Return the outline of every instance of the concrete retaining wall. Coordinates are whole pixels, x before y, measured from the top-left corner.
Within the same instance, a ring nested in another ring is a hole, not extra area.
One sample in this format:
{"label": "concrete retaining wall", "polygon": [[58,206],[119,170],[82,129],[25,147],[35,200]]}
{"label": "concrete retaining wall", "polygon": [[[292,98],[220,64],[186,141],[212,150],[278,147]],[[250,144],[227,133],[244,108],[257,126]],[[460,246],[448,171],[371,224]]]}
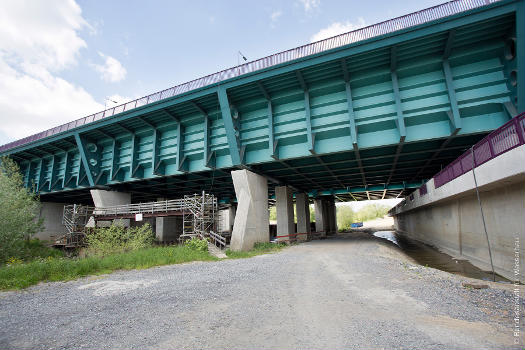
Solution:
{"label": "concrete retaining wall", "polygon": [[[433,180],[427,183],[428,193],[421,196],[417,190],[412,201],[408,197],[406,203],[402,203],[392,210],[396,229],[410,237],[432,245],[456,257],[466,259],[484,270],[490,270],[490,262],[481,213],[474,186],[472,172],[469,172],[435,190]],[[492,251],[493,262],[497,273],[512,280],[518,278],[524,283],[525,252],[525,151],[523,145],[484,164],[476,169],[481,201],[484,213]],[[521,270],[518,277],[514,275],[516,252]]]}

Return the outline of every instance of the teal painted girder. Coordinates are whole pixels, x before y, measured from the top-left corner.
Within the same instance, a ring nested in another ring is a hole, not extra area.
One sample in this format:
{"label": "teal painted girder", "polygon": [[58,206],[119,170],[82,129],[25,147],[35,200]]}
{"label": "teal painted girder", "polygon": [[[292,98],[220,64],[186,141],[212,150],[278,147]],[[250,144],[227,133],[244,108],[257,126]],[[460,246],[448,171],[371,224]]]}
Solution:
{"label": "teal painted girder", "polygon": [[[101,186],[111,186],[168,176],[182,177],[186,174],[235,167],[261,167],[265,164],[275,163],[284,168],[283,161],[348,152],[358,157],[363,151],[406,143],[395,159],[411,144],[420,148],[428,141],[483,134],[502,125],[519,106],[518,95],[510,78],[521,59],[506,57],[507,38],[523,35],[516,27],[515,2],[505,1],[500,4],[462,16],[455,16],[393,35],[388,35],[294,63],[237,78],[220,86],[213,86],[88,125],[75,131],[12,150],[10,154],[20,162],[27,187],[33,184],[41,194]],[[331,188],[338,182],[349,186],[372,185],[385,180],[356,160],[351,174],[340,174],[330,165],[320,165],[318,184]],[[402,174],[402,170],[392,166],[393,157],[382,172]]]}

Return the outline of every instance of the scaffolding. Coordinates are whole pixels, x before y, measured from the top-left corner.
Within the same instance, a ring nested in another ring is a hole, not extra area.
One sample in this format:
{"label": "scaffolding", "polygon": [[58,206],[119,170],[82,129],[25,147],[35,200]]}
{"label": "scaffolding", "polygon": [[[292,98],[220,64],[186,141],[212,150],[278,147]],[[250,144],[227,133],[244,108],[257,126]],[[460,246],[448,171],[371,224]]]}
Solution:
{"label": "scaffolding", "polygon": [[84,239],[86,226],[94,211],[94,207],[76,204],[71,205],[65,205],[63,211],[62,224],[66,227],[67,233],[59,236],[54,239],[54,246],[62,246],[68,248],[74,248],[82,245]]}
{"label": "scaffolding", "polygon": [[100,220],[129,219],[134,218],[139,214],[145,217],[182,216],[182,233],[179,238],[180,242],[196,237],[203,239],[208,239],[214,244],[223,248],[226,246],[226,239],[219,233],[221,225],[218,209],[218,201],[216,197],[203,191],[201,194],[187,195],[180,199],[122,205],[107,207],[92,207],[75,204],[64,206],[63,223],[69,232],[60,239],[66,243],[59,245],[81,245],[85,234],[85,227],[92,216],[94,221]]}
{"label": "scaffolding", "polygon": [[218,202],[215,196],[208,194],[203,191],[201,195],[185,195],[184,198],[183,221],[183,232],[179,239],[182,241],[194,237],[204,238],[208,237],[210,232],[216,232],[218,225]]}

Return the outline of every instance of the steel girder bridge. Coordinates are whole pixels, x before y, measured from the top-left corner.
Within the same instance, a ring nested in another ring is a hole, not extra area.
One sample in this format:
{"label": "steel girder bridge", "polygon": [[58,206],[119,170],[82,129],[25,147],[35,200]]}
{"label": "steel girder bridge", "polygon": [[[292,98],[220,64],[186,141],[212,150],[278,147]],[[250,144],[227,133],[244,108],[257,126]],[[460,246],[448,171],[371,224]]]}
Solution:
{"label": "steel girder bridge", "polygon": [[270,179],[270,196],[275,185],[287,185],[311,195],[336,195],[342,200],[390,198],[407,194],[491,131],[525,109],[525,14],[523,1],[460,0],[451,2],[251,62],[180,85],[2,146],[0,152],[15,159],[20,164],[26,186],[34,188],[44,201],[87,203],[91,201],[88,188],[102,188],[131,192],[134,203],[159,197],[172,198],[207,190],[225,202],[235,198],[230,171],[245,167]]}

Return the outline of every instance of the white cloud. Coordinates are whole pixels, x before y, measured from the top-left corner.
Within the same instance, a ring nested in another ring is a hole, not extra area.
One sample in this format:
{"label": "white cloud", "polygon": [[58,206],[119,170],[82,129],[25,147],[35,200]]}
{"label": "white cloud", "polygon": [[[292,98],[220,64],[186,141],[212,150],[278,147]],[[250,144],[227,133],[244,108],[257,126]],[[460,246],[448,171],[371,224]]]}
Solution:
{"label": "white cloud", "polygon": [[276,11],[275,11],[270,14],[270,18],[272,22],[276,22],[279,18],[280,17],[282,16],[282,11],[278,10]]}
{"label": "white cloud", "polygon": [[359,17],[357,23],[352,23],[348,21],[343,23],[339,22],[335,22],[327,27],[322,29],[311,37],[309,41],[313,42],[321,40],[352,31],[366,26],[365,18]]}
{"label": "white cloud", "polygon": [[[133,98],[122,96],[118,94],[114,94],[110,96],[108,96],[108,100],[111,101],[111,104],[108,103],[108,108],[115,106],[132,101],[133,99]],[[116,103],[116,104],[114,103],[115,101]]]}
{"label": "white cloud", "polygon": [[84,40],[79,36],[79,32],[84,29],[93,30],[82,16],[81,9],[74,0],[56,0],[36,1],[8,0],[2,2],[2,10],[0,12],[0,82],[0,133],[3,142],[18,139],[89,114],[100,110],[104,107],[95,101],[93,97],[81,87],[71,83],[57,76],[58,72],[76,65],[81,50],[87,46]]}
{"label": "white cloud", "polygon": [[100,57],[105,61],[103,65],[93,64],[91,65],[95,70],[101,74],[101,79],[108,82],[118,82],[124,79],[127,73],[126,69],[122,65],[118,60],[113,57],[104,54],[99,52]]}
{"label": "white cloud", "polygon": [[307,12],[307,13],[320,6],[320,0],[299,0],[303,7],[305,12]]}

